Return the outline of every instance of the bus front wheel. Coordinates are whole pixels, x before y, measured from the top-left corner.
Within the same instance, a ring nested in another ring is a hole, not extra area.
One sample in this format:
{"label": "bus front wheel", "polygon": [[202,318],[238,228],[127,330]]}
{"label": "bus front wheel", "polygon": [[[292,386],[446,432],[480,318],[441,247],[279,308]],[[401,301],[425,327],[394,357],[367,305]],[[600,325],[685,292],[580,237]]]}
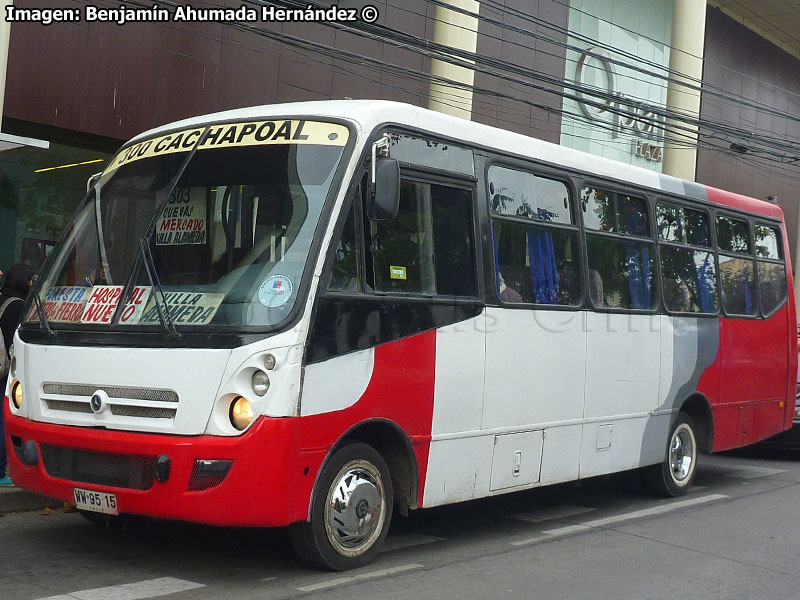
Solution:
{"label": "bus front wheel", "polygon": [[345,570],[364,566],[373,560],[387,534],[392,514],[393,502],[392,484],[388,468],[382,457],[372,446],[355,441],[344,446],[333,455],[323,468],[314,491],[309,521],[294,524],[289,530],[291,544],[302,561],[315,566],[332,570]]}
{"label": "bus front wheel", "polygon": [[678,497],[687,493],[695,474],[698,454],[696,438],[692,421],[686,413],[679,413],[670,430],[665,459],[661,463],[645,468],[643,473],[646,486],[656,493],[669,497]]}

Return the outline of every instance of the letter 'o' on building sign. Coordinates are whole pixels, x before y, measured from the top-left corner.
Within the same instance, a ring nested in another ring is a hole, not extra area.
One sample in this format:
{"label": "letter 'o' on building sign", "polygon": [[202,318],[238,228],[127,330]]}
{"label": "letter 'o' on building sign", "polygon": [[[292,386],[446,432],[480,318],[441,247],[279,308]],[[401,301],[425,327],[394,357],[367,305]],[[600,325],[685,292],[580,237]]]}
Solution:
{"label": "letter 'o' on building sign", "polygon": [[[607,84],[607,93],[613,98],[617,93],[616,72],[609,53],[601,48],[591,47],[581,54],[576,66],[575,81],[582,86],[597,88],[586,83],[586,69],[597,69],[597,62],[604,73]],[[578,103],[583,113],[588,119],[602,121],[614,121],[614,115],[603,108],[587,103],[587,99],[582,92],[578,91],[577,95],[583,100]],[[615,102],[611,99],[594,98],[594,103],[603,103],[610,106]],[[596,63],[590,63],[593,59]]]}

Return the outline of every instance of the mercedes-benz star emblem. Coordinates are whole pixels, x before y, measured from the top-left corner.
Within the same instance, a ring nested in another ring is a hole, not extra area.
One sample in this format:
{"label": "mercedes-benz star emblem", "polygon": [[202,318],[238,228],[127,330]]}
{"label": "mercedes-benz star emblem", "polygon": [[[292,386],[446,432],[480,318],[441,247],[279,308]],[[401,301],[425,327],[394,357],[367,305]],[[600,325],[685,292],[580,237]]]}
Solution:
{"label": "mercedes-benz star emblem", "polygon": [[101,396],[95,393],[91,398],[90,403],[91,408],[93,412],[97,413],[101,411],[103,407],[103,400]]}

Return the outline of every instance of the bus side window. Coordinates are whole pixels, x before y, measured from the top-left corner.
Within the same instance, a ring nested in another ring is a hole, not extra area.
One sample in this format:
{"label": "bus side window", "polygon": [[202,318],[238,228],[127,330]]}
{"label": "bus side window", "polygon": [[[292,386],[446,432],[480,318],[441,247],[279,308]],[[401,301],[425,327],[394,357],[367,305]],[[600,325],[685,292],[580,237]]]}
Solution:
{"label": "bus side window", "polygon": [[472,227],[472,194],[465,189],[404,179],[401,183],[400,206],[397,217],[389,221],[365,221],[366,247],[367,283],[373,283],[375,292],[454,296],[474,296],[476,292]]}
{"label": "bus side window", "polygon": [[360,211],[361,203],[360,199],[365,181],[362,181],[355,193],[338,241],[335,246],[335,254],[332,262],[328,287],[328,291],[351,292],[363,292],[362,278],[360,274],[362,270],[362,238],[359,231]]}

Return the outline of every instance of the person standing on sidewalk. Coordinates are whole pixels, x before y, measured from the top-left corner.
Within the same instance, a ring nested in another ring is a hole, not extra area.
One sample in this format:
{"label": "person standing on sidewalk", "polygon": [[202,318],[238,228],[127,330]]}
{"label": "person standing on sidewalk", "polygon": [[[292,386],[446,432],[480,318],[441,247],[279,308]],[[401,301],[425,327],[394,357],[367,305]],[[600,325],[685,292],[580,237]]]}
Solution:
{"label": "person standing on sidewalk", "polygon": [[[0,350],[8,354],[16,330],[22,319],[26,299],[32,285],[32,279],[35,271],[32,267],[19,263],[9,268],[5,278],[4,284],[0,290],[0,328],[4,345]],[[12,486],[13,482],[6,474],[7,462],[5,432],[3,425],[3,410],[0,408],[0,486]],[[7,379],[7,375],[0,380],[0,389],[5,390]]]}

